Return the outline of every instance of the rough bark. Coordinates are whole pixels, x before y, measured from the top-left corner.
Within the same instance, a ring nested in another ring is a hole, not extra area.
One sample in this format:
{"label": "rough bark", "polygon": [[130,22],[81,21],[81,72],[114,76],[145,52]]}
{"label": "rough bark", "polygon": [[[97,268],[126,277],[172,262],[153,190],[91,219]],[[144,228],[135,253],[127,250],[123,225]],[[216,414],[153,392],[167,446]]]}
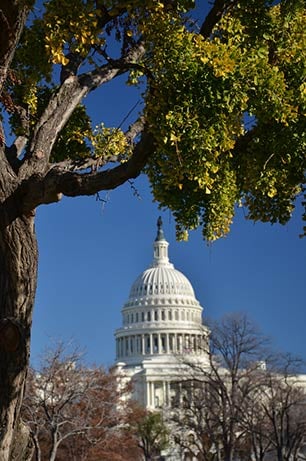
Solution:
{"label": "rough bark", "polygon": [[8,74],[10,65],[14,55],[15,49],[23,29],[29,9],[30,2],[21,2],[10,0],[1,0],[0,11],[0,94],[1,94],[3,86]]}
{"label": "rough bark", "polygon": [[19,411],[23,396],[30,349],[30,333],[37,276],[37,247],[32,214],[25,215],[18,212],[20,208],[18,201],[18,194],[13,194],[18,186],[18,181],[6,161],[4,153],[0,151],[0,200],[1,204],[0,213],[0,363],[0,455],[1,461],[22,459],[16,444],[13,452],[13,440],[20,440],[17,434],[22,426],[19,420]]}

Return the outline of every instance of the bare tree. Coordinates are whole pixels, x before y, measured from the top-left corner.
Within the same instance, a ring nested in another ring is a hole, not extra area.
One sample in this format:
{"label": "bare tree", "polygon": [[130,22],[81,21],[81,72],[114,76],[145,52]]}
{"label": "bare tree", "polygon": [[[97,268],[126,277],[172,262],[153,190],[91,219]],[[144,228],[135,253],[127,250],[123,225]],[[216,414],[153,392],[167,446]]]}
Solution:
{"label": "bare tree", "polygon": [[211,345],[209,355],[209,365],[183,360],[188,367],[189,378],[182,382],[182,386],[186,389],[182,407],[174,415],[175,422],[183,429],[184,437],[180,437],[178,441],[182,447],[201,460],[231,461],[234,459],[264,461],[267,457],[281,461],[296,461],[306,442],[306,395],[299,375],[301,362],[289,356],[283,356],[273,353],[267,348],[268,342],[244,315],[233,314],[211,325]]}
{"label": "bare tree", "polygon": [[[33,371],[29,374],[26,394],[23,405],[23,417],[30,426],[35,447],[35,457],[36,461],[46,460],[53,461],[61,456],[66,459],[69,452],[69,459],[85,460],[89,459],[93,450],[106,453],[115,452],[115,446],[126,440],[126,429],[132,405],[123,399],[122,393],[128,392],[127,387],[119,392],[118,379],[114,373],[97,367],[89,368],[82,364],[80,352],[75,350],[67,354],[64,346],[61,342],[57,347],[46,354],[42,368],[37,372]],[[77,449],[77,453],[73,454],[72,445]],[[125,459],[118,457],[112,456],[112,459]]]}
{"label": "bare tree", "polygon": [[205,460],[214,453],[215,460],[232,461],[234,457],[240,450],[240,444],[245,434],[245,429],[241,424],[241,410],[251,394],[260,384],[256,378],[259,366],[266,354],[267,338],[266,340],[244,314],[234,314],[225,317],[220,321],[211,325],[209,360],[209,364],[204,365],[191,361],[185,362],[189,369],[190,378],[184,382],[184,386],[190,386],[190,396],[185,399],[182,413],[178,410],[175,421],[180,422],[196,436],[190,445],[191,449]]}
{"label": "bare tree", "polygon": [[306,442],[306,399],[305,390],[298,376],[300,370],[299,363],[289,355],[282,358],[281,362],[276,369],[274,367],[266,373],[266,384],[263,390],[264,394],[260,402],[263,411],[269,424],[269,430],[265,432],[265,436],[274,449],[278,461],[295,461]]}

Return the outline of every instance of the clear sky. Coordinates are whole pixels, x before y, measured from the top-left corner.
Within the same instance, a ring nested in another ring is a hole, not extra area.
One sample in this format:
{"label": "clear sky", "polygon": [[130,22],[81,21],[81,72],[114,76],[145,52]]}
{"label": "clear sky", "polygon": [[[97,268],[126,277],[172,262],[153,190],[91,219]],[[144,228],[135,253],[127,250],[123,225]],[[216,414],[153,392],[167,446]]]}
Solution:
{"label": "clear sky", "polygon": [[[204,318],[219,318],[224,314],[236,311],[246,312],[265,334],[271,337],[277,350],[288,351],[306,358],[306,302],[305,298],[306,278],[306,238],[298,239],[302,228],[301,209],[294,215],[292,221],[284,227],[276,225],[254,223],[244,220],[243,209],[239,209],[230,235],[210,246],[204,243],[199,232],[192,232],[188,243],[175,242],[175,222],[168,211],[161,212],[153,201],[146,178],[142,176],[135,181],[133,188],[129,183],[117,190],[99,195],[105,202],[97,201],[95,197],[64,199],[58,204],[38,208],[36,226],[39,243],[40,257],[38,287],[34,316],[32,339],[32,361],[34,365],[45,348],[56,339],[73,340],[87,350],[87,360],[98,364],[111,365],[115,358],[114,330],[121,326],[121,309],[128,296],[131,285],[138,275],[151,264],[153,256],[152,246],[156,233],[156,222],[159,215],[163,218],[165,235],[170,244],[169,251],[171,262],[189,278],[195,290],[196,296],[204,308]],[[114,88],[108,85],[97,94],[89,96],[87,102],[94,124],[103,121],[117,127],[140,98],[135,88],[121,89],[121,82],[117,81]]]}
{"label": "clear sky", "polygon": [[[121,326],[121,309],[128,296],[131,285],[138,275],[151,264],[153,256],[152,244],[156,234],[156,220],[160,213],[150,194],[146,180],[143,176],[134,183],[141,198],[134,197],[132,188],[128,185],[103,196],[107,201],[104,205],[92,198],[63,199],[61,203],[40,208],[37,217],[37,229],[40,252],[39,277],[32,338],[32,358],[34,363],[44,348],[55,339],[74,340],[86,349],[88,361],[109,366],[114,359],[115,344],[113,334],[115,329]],[[305,298],[306,263],[306,239],[297,238],[301,228],[301,221],[297,216],[285,227],[249,222],[244,219],[242,210],[239,210],[230,235],[208,247],[202,240],[199,232],[193,232],[188,243],[175,241],[175,223],[169,212],[162,212],[166,237],[170,244],[169,255],[176,268],[182,271],[192,283],[197,297],[204,309],[204,318],[218,318],[223,314],[235,311],[245,311],[265,333],[273,338],[276,348],[306,357],[305,348],[306,303]]]}

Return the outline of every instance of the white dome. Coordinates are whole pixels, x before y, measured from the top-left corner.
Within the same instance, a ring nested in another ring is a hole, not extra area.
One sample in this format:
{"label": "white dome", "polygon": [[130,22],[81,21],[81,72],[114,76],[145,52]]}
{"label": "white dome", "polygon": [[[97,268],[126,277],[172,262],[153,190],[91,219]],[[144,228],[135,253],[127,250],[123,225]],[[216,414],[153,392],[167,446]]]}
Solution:
{"label": "white dome", "polygon": [[173,268],[173,266],[169,264],[168,266],[154,267],[148,269],[138,276],[131,288],[129,298],[129,302],[136,298],[162,295],[181,296],[194,298],[195,296],[192,286],[188,279],[179,271]]}
{"label": "white dome", "polygon": [[190,282],[184,274],[174,268],[173,264],[169,262],[168,253],[168,242],[165,240],[161,220],[158,223],[158,229],[157,236],[154,243],[154,257],[152,265],[138,276],[131,288],[128,301],[124,306],[128,308],[141,305],[156,305],[161,306],[170,304],[175,305],[189,304],[197,307],[199,304],[195,297],[193,288]]}
{"label": "white dome", "polygon": [[190,282],[184,274],[174,268],[168,258],[168,243],[164,237],[161,220],[159,217],[157,237],[154,242],[154,255],[152,265],[137,277],[131,288],[129,297],[122,309],[123,326],[116,331],[117,350],[116,355],[118,361],[131,365],[136,365],[142,367],[143,360],[154,357],[161,365],[166,355],[171,362],[174,353],[188,353],[199,356],[206,355],[208,338],[208,331],[202,324],[202,307],[195,297],[194,291]]}

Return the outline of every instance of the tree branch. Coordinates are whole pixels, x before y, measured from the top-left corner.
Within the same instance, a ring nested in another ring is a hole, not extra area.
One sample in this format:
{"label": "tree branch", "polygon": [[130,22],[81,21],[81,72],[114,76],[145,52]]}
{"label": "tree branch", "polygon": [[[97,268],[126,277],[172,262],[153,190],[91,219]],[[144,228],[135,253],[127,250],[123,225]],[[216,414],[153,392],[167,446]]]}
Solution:
{"label": "tree branch", "polygon": [[[107,158],[107,161],[103,162],[103,160],[97,156],[93,155],[87,158],[73,159],[69,159],[53,164],[53,168],[69,171],[78,171],[85,170],[89,168],[97,169],[104,166],[107,163],[116,162],[120,162],[120,155],[115,155]],[[144,118],[142,117],[130,126],[128,130],[125,134],[125,136],[129,145],[133,145],[135,139],[142,131],[144,127]]]}
{"label": "tree branch", "polygon": [[15,0],[1,0],[0,11],[0,94],[2,93],[3,85],[6,80],[10,65],[12,61],[19,39],[24,27],[29,10],[29,6],[30,2],[22,2]]}
{"label": "tree branch", "polygon": [[137,177],[146,164],[147,160],[154,150],[154,142],[151,135],[144,132],[141,139],[135,147],[132,157],[126,162],[112,169],[91,173],[86,173],[82,174],[75,172],[71,172],[56,168],[51,168],[46,176],[40,175],[35,175],[23,182],[18,195],[23,198],[19,209],[25,214],[29,213],[38,206],[42,204],[46,204],[55,202],[61,199],[62,194],[68,196],[73,197],[83,195],[93,195],[102,190],[109,190],[118,187],[129,179]]}
{"label": "tree branch", "polygon": [[225,11],[230,7],[231,7],[237,3],[237,0],[215,0],[213,6],[207,15],[202,25],[200,30],[200,34],[205,38],[209,38],[215,25],[219,22]]}
{"label": "tree branch", "polygon": [[25,180],[34,174],[45,174],[49,167],[49,160],[53,146],[60,132],[66,124],[75,108],[89,92],[120,75],[128,69],[130,64],[134,64],[144,53],[144,48],[142,42],[140,42],[124,56],[91,72],[78,76],[71,76],[64,81],[59,90],[51,99],[40,120],[37,124],[32,138],[29,149],[19,173],[20,178]]}

